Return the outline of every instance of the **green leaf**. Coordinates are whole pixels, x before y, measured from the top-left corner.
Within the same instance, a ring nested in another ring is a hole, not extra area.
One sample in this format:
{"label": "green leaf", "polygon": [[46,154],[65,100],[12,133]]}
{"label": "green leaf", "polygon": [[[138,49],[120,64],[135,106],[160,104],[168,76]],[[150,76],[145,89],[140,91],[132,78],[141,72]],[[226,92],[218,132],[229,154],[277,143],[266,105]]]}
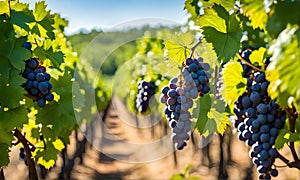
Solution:
{"label": "green leaf", "polygon": [[192,16],[188,19],[191,20],[195,20],[196,18],[200,13],[200,7],[198,6],[199,0],[186,0],[185,3],[184,9],[188,11],[188,13]]}
{"label": "green leaf", "polygon": [[[280,33],[280,32],[286,28],[287,24],[297,24],[299,23],[300,15],[300,10],[299,12],[300,6],[300,2],[298,1],[277,1],[277,2],[274,6],[274,13],[272,13],[272,15],[269,19],[266,27],[269,34],[273,37],[277,37]],[[286,14],[293,14],[293,16],[289,16],[289,18],[286,18]]]}
{"label": "green leaf", "polygon": [[54,16],[50,14],[50,11],[46,11],[47,4],[46,6],[45,1],[40,1],[35,4],[35,9],[33,13],[34,16],[37,23],[37,24],[33,29],[35,33],[41,36],[41,35],[44,37],[49,37],[50,39],[54,39],[55,37],[53,24],[54,24]]}
{"label": "green leaf", "polygon": [[0,167],[3,167],[8,165],[9,163],[9,154],[10,150],[9,149],[9,145],[4,143],[0,143],[0,153],[1,151],[0,156]]}
{"label": "green leaf", "polygon": [[25,99],[26,98],[22,95],[25,94],[25,90],[19,85],[7,84],[1,84],[0,87],[1,96],[0,97],[0,101],[2,106],[10,108],[15,108],[20,106],[20,104],[19,102],[23,99]]}
{"label": "green leaf", "polygon": [[41,21],[45,18],[50,15],[50,11],[46,11],[47,4],[46,6],[45,1],[39,1],[41,2],[37,2],[35,5],[35,9],[33,13],[34,17],[35,17],[36,21]]}
{"label": "green leaf", "polygon": [[240,48],[240,42],[242,35],[242,31],[240,27],[240,23],[237,17],[234,13],[230,14],[221,6],[216,5],[211,8],[204,9],[204,15],[202,15],[197,19],[196,24],[202,28],[205,38],[207,42],[212,43],[213,47],[216,52],[219,59],[225,62],[229,61],[236,54]]}
{"label": "green leaf", "polygon": [[49,59],[51,62],[53,66],[53,67],[58,68],[59,68],[60,64],[64,62],[64,56],[63,52],[60,51],[54,52],[52,47],[48,48],[50,49],[45,50],[45,49],[41,47],[38,47],[34,49],[34,54],[38,56],[40,60],[44,60]]}
{"label": "green leaf", "polygon": [[259,66],[264,67],[265,58],[266,48],[262,47],[261,46],[258,50],[254,50],[251,54],[249,58],[251,63],[256,66]]}
{"label": "green leaf", "polygon": [[9,83],[8,82],[9,78],[9,74],[12,67],[8,58],[6,57],[0,56],[1,61],[0,62],[0,79],[2,83],[3,84]]}
{"label": "green leaf", "polygon": [[286,143],[291,142],[293,142],[300,141],[300,133],[293,133],[286,129],[281,129],[283,130],[280,130],[278,135],[276,139],[275,146],[276,149],[282,149]]}
{"label": "green leaf", "polygon": [[238,98],[240,96],[246,91],[246,87],[247,79],[242,77],[243,69],[239,62],[235,61],[231,61],[225,65],[222,72],[222,76],[220,80],[221,81],[223,82],[221,87],[221,91],[220,92],[222,96],[227,104],[233,104]]}
{"label": "green leaf", "polygon": [[205,0],[201,0],[202,6],[200,6],[204,8],[209,7],[211,7],[216,4],[223,6],[228,12],[231,10],[233,10],[235,5],[235,0],[225,0],[227,1],[221,0],[208,0],[210,1]]}
{"label": "green leaf", "polygon": [[270,52],[274,53],[271,58],[271,62],[267,68],[266,73],[266,78],[270,83],[268,89],[268,93],[272,99],[276,99],[276,103],[283,108],[289,104],[295,102],[300,105],[300,83],[300,59],[299,28],[296,26],[290,26],[281,32],[275,43],[270,47]]}
{"label": "green leaf", "polygon": [[11,13],[11,18],[15,25],[16,25],[26,30],[27,31],[31,30],[30,29],[28,24],[34,22],[35,22],[35,20],[33,16],[32,12],[27,9],[23,9],[22,11],[18,11],[12,10]]}
{"label": "green leaf", "polygon": [[[24,124],[28,122],[27,113],[28,113],[25,107],[23,106],[13,109],[8,109],[7,111],[3,109],[0,109],[0,125],[1,129],[5,129],[12,130],[17,127],[20,127],[20,129],[23,125]],[[6,97],[8,97],[7,95]],[[2,102],[1,100],[0,102]]]}
{"label": "green leaf", "polygon": [[241,2],[242,4],[243,14],[250,18],[251,23],[251,27],[252,25],[255,30],[255,28],[259,28],[265,30],[266,25],[268,20],[268,16],[266,12],[265,13],[264,0],[255,0],[257,1],[249,0],[242,0]]}
{"label": "green leaf", "polygon": [[55,142],[49,141],[47,142],[46,143],[46,149],[40,148],[36,153],[36,154],[35,158],[38,159],[38,164],[45,166],[45,168],[49,169],[49,168],[54,166],[55,164],[56,159],[57,161],[57,156],[60,151],[59,150],[55,148],[54,143]]}
{"label": "green leaf", "polygon": [[190,49],[192,46],[195,40],[193,34],[189,33],[179,33],[181,34],[177,34],[170,39],[166,41],[165,42],[165,50],[167,51],[167,55],[170,60],[173,60],[181,64],[186,58],[190,56],[191,51]]}
{"label": "green leaf", "polygon": [[[228,118],[225,112],[225,104],[223,101],[219,100],[213,101],[212,97],[208,95],[205,95],[198,100],[197,107],[199,113],[197,122],[196,123],[196,127],[199,133],[204,136],[206,137],[207,136],[219,132],[217,133],[223,134],[230,123]],[[193,114],[195,113],[194,111]]]}
{"label": "green leaf", "polygon": [[15,47],[9,56],[9,58],[11,63],[14,67],[15,68],[19,70],[24,69],[25,65],[24,61],[30,58],[31,56],[31,52],[26,49],[22,47]]}
{"label": "green leaf", "polygon": [[52,62],[53,66],[58,68],[60,65],[60,64],[64,62],[64,56],[63,52],[59,51],[55,52],[53,51],[52,47],[50,48],[49,49],[45,51],[45,56]]}

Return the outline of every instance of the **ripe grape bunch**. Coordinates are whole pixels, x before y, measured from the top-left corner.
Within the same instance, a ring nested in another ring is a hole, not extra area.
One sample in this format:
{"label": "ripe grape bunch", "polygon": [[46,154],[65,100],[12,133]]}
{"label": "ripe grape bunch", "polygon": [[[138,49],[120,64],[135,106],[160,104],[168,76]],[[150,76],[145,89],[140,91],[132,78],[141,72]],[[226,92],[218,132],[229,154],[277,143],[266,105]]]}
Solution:
{"label": "ripe grape bunch", "polygon": [[[52,85],[49,81],[51,77],[46,71],[46,68],[40,64],[37,58],[31,58],[25,61],[25,69],[22,73],[22,75],[27,81],[21,86],[29,93],[28,97],[33,98],[31,99],[36,100],[39,107],[44,107],[46,103],[46,101],[51,101],[54,99],[54,95],[51,93]],[[29,46],[27,41],[23,46],[26,48],[31,48],[31,45]]]}
{"label": "ripe grape bunch", "polygon": [[186,66],[182,68],[183,82],[176,77],[172,78],[168,86],[163,87],[161,91],[162,93],[160,101],[166,105],[164,112],[166,114],[166,118],[169,122],[169,125],[172,129],[172,140],[174,143],[176,149],[181,150],[187,145],[186,141],[190,138],[188,133],[190,132],[191,128],[191,115],[189,109],[193,107],[193,99],[196,99],[199,95],[202,96],[210,91],[209,83],[209,79],[212,75],[206,71],[210,68],[209,64],[203,62],[202,58],[197,59],[187,58],[185,62]]}
{"label": "ripe grape bunch", "polygon": [[147,112],[149,105],[150,98],[155,94],[155,92],[156,86],[154,82],[147,82],[144,80],[142,80],[138,82],[138,93],[136,97],[136,108],[137,108],[139,112],[143,114],[143,113]]}
{"label": "ripe grape bunch", "polygon": [[[252,158],[252,162],[257,165],[257,170],[259,174],[259,179],[271,179],[271,176],[276,177],[278,174],[277,168],[273,165],[278,152],[274,146],[276,138],[280,129],[282,129],[285,123],[286,117],[285,111],[280,110],[279,106],[268,95],[267,90],[269,83],[265,77],[265,73],[247,69],[243,69],[249,71],[243,76],[247,77],[247,85],[246,92],[241,96],[240,96],[235,104],[234,112],[237,118],[235,125],[239,132],[238,135],[239,140],[244,141],[246,145],[252,147],[248,154]],[[242,58],[247,59],[248,57],[243,57],[243,53]],[[244,53],[249,55],[251,53]],[[269,62],[265,64],[267,66]]]}

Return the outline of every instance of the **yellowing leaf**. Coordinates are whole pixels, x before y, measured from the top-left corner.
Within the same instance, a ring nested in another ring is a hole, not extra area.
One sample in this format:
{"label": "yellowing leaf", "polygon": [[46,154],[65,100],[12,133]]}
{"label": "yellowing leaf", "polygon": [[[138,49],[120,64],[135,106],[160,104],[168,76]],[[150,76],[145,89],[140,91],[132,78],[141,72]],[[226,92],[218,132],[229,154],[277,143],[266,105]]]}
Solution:
{"label": "yellowing leaf", "polygon": [[1,1],[0,2],[0,14],[4,14],[4,13],[8,14],[9,12],[9,7],[7,2]]}
{"label": "yellowing leaf", "polygon": [[48,169],[54,166],[55,165],[55,161],[53,160],[51,160],[47,161],[42,158],[44,157],[40,157],[37,162],[37,163],[42,165],[47,169]]}
{"label": "yellowing leaf", "polygon": [[60,151],[65,148],[64,144],[63,143],[60,139],[56,139],[56,141],[52,142],[55,148],[56,149]]}
{"label": "yellowing leaf", "polygon": [[266,24],[268,20],[268,16],[264,8],[264,0],[241,0],[242,4],[243,14],[247,16],[250,20],[253,27],[254,28],[259,28],[263,30],[267,29],[266,28]]}
{"label": "yellowing leaf", "polygon": [[225,65],[222,72],[222,76],[221,80],[223,83],[221,89],[221,94],[227,104],[233,104],[238,98],[241,95],[245,92],[246,88],[247,79],[242,77],[242,73],[243,71],[242,67],[239,62],[235,61],[231,61]]}
{"label": "yellowing leaf", "polygon": [[261,46],[258,50],[254,50],[251,54],[249,58],[252,64],[260,66],[264,66],[264,62],[265,58],[264,57],[266,50],[266,48],[262,47]]}
{"label": "yellowing leaf", "polygon": [[190,55],[191,51],[190,49],[194,43],[194,39],[195,41],[193,34],[189,33],[181,33],[172,37],[168,40],[164,42],[165,46],[166,54],[167,52],[167,57],[171,60],[173,60],[180,64]]}
{"label": "yellowing leaf", "polygon": [[[227,32],[226,27],[226,20],[219,16],[215,9],[211,8],[207,8],[209,9],[205,9],[205,15],[200,18],[197,19],[196,24],[197,25],[199,25],[201,27],[211,27],[215,29],[220,32],[226,33]],[[206,18],[203,18],[204,17]]]}

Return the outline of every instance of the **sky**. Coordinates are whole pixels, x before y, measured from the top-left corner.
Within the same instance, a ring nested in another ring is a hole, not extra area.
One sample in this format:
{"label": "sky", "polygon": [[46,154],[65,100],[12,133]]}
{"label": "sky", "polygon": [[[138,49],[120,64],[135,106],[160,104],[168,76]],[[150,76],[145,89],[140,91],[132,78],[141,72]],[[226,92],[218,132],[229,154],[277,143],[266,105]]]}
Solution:
{"label": "sky", "polygon": [[[48,4],[48,9],[50,9],[52,13],[58,13],[69,21],[69,25],[66,29],[66,34],[71,34],[77,32],[82,29],[90,30],[94,28],[99,29],[109,29],[118,26],[133,26],[148,23],[154,24],[158,22],[169,24],[182,24],[186,22],[188,16],[186,11],[183,10],[184,4],[184,0],[46,0],[46,4]],[[32,8],[37,0],[21,0],[19,1],[29,3]]]}

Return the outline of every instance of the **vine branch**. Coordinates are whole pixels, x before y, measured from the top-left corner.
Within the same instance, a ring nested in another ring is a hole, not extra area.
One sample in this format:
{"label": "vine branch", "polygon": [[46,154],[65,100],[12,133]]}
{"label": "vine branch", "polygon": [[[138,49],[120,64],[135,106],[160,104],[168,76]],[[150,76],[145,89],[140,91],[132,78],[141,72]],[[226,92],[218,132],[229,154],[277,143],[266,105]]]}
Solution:
{"label": "vine branch", "polygon": [[238,54],[239,55],[237,55],[240,60],[245,64],[255,70],[256,70],[260,72],[265,72],[263,70],[258,68],[250,63]]}
{"label": "vine branch", "polygon": [[29,178],[32,180],[38,180],[38,177],[37,172],[35,167],[35,163],[33,159],[32,158],[31,150],[29,146],[31,144],[22,134],[18,129],[14,129],[13,135],[17,138],[19,142],[21,142],[24,147],[24,149],[27,155],[28,156],[27,161],[29,172]]}
{"label": "vine branch", "polygon": [[192,47],[189,49],[191,49],[191,53],[190,57],[191,59],[194,55],[196,49],[202,42],[201,37],[196,44]]}
{"label": "vine branch", "polygon": [[[300,161],[296,151],[295,148],[294,142],[289,142],[288,146],[290,149],[294,160],[295,161],[291,162],[280,154],[279,152],[278,154],[278,158],[282,160],[288,167],[292,168],[296,168],[300,170]],[[288,108],[284,109],[286,110],[289,121],[289,130],[291,133],[295,133],[295,126],[296,120],[298,117],[298,112],[297,112],[295,107],[292,103],[292,108]]]}

